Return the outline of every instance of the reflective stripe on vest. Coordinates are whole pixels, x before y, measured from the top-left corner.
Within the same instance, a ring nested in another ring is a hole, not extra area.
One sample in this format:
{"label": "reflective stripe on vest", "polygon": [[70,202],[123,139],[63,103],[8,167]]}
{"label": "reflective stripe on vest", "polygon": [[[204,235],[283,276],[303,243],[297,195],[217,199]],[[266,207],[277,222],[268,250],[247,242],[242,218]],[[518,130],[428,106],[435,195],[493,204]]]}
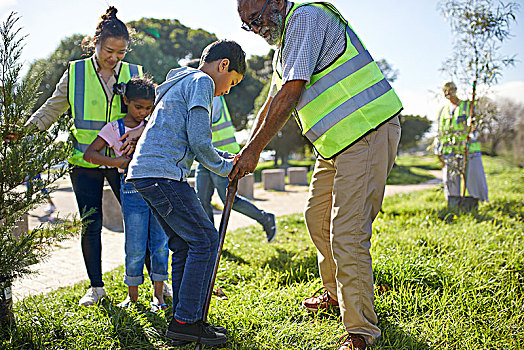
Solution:
{"label": "reflective stripe on vest", "polygon": [[[122,112],[121,99],[113,97],[108,105],[108,99],[94,65],[93,58],[86,59],[70,62],[68,70],[68,99],[73,117],[74,121],[74,125],[71,130],[73,138],[73,156],[67,160],[72,164],[87,167],[99,167],[97,165],[84,161],[83,156],[87,148],[94,140],[99,132],[108,122],[122,118],[126,114]],[[143,77],[143,72],[142,67],[137,65],[122,62],[117,79],[117,83],[127,82],[133,77]],[[105,154],[111,154],[106,149]]]}
{"label": "reflective stripe on vest", "polygon": [[296,108],[299,123],[303,134],[312,143],[319,154],[324,158],[332,158],[356,142],[369,132],[375,129],[402,110],[401,102],[373,59],[349,24],[331,4],[322,2],[295,4],[286,18],[285,25],[283,32],[281,49],[275,53],[274,67],[275,73],[273,77],[277,86],[281,85],[281,60],[286,28],[289,18],[298,7],[307,5],[314,6],[329,10],[337,16],[346,26],[346,48],[341,56],[321,71],[313,74],[308,85],[304,87]]}
{"label": "reflective stripe on vest", "polygon": [[[464,152],[464,148],[466,144],[468,135],[467,130],[468,128],[467,123],[470,113],[470,101],[461,101],[452,114],[449,105],[447,105],[441,108],[438,115],[439,131],[439,154],[447,154],[454,153],[459,154]],[[470,142],[468,152],[472,153],[481,151],[479,142]]]}
{"label": "reflective stripe on vest", "polygon": [[213,115],[214,113],[213,119],[214,121],[219,114],[219,119],[214,123],[212,125],[212,140],[213,146],[221,150],[236,154],[240,151],[240,147],[236,141],[234,134],[235,130],[231,120],[230,114],[228,110],[226,102],[223,96],[219,96],[220,105],[220,108],[214,108]]}

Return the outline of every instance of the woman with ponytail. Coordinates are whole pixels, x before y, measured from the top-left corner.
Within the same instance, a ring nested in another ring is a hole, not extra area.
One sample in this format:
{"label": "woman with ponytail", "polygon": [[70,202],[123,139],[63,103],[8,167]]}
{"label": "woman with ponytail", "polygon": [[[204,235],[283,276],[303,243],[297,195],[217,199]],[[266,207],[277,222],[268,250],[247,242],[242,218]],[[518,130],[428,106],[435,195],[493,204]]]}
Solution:
{"label": "woman with ponytail", "polygon": [[[127,82],[133,77],[142,77],[142,67],[122,61],[128,49],[130,41],[129,30],[123,22],[116,17],[117,9],[111,6],[101,17],[90,44],[95,53],[89,58],[71,62],[57,85],[53,95],[31,116],[25,125],[42,130],[46,130],[69,109],[74,120],[71,134],[74,145],[73,154],[68,160],[72,167],[71,180],[83,225],[83,231],[81,242],[83,255],[90,283],[90,288],[78,304],[85,306],[92,305],[106,295],[102,278],[101,261],[102,197],[104,180],[107,180],[116,197],[120,202],[120,182],[117,168],[92,164],[84,160],[83,156],[87,148],[95,139],[98,133],[107,123],[122,118],[125,114],[121,96],[114,96],[113,85]],[[111,150],[106,147],[100,151],[107,156],[114,156]],[[128,155],[135,149],[128,142],[125,150]]]}

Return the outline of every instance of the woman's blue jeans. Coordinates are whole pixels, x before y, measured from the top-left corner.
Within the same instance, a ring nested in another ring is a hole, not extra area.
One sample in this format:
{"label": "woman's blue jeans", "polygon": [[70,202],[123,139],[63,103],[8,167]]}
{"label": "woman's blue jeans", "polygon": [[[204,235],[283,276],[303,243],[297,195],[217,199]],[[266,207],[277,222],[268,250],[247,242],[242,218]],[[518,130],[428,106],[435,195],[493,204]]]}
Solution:
{"label": "woman's blue jeans", "polygon": [[150,276],[153,281],[164,281],[168,279],[168,262],[169,254],[167,237],[158,221],[153,215],[152,211],[132,183],[125,183],[125,176],[121,173],[121,204],[124,223],[125,241],[125,270],[124,283],[130,286],[138,286],[144,282],[143,270],[146,252],[148,248],[151,255],[151,267]]}
{"label": "woman's blue jeans", "polygon": [[[74,191],[83,225],[84,232],[81,237],[81,243],[82,251],[88,275],[92,287],[103,287],[101,263],[101,232],[103,219],[102,206],[102,198],[104,182],[106,178],[110,186],[118,201],[120,201],[120,176],[116,168],[88,168],[75,166],[70,175],[72,186]],[[94,211],[88,216],[83,215],[91,210]]]}
{"label": "woman's blue jeans", "polygon": [[173,252],[172,257],[173,313],[175,319],[184,322],[193,323],[202,319],[202,313],[213,269],[218,251],[218,233],[213,224],[209,219],[195,193],[188,183],[160,178],[148,178],[144,179],[133,179],[132,182],[148,204],[164,229],[168,237],[168,248]]}

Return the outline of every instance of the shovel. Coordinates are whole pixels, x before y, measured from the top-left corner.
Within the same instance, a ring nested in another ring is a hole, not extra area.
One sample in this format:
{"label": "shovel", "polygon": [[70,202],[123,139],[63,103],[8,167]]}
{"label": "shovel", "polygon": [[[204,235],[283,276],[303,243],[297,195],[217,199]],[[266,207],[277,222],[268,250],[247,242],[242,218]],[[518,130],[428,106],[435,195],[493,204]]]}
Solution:
{"label": "shovel", "polygon": [[[226,233],[228,223],[231,211],[233,205],[237,190],[238,180],[238,175],[232,180],[231,180],[227,188],[226,197],[223,210],[220,224],[219,229],[219,247],[213,271],[211,280],[208,288],[206,300],[204,305],[203,314],[202,318],[203,322],[207,322],[207,318],[214,285],[216,277],[218,271],[219,263],[222,251]],[[194,350],[201,350],[203,345],[199,342],[197,342]]]}

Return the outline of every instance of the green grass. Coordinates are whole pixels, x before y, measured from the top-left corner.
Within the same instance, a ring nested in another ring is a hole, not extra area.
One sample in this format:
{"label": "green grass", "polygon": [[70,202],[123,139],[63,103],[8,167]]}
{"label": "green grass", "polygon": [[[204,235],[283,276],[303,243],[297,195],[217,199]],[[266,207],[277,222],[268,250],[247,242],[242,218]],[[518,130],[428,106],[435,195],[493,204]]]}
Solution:
{"label": "green grass", "polygon": [[397,157],[395,164],[388,177],[387,182],[388,185],[408,184],[417,184],[425,182],[434,178],[434,176],[429,173],[428,170],[440,170],[441,167],[436,157],[423,157],[411,155],[402,155]]}
{"label": "green grass", "polygon": [[[524,205],[524,172],[500,160],[484,157],[491,202],[481,204],[479,210],[468,214],[452,212],[446,209],[441,188],[384,198],[383,212],[375,220],[372,252],[376,286],[376,309],[383,334],[374,349],[524,349]],[[264,233],[256,226],[228,233],[217,282],[227,295],[229,300],[213,300],[210,315],[211,322],[226,326],[230,331],[230,341],[224,349],[297,349],[310,350],[335,349],[336,338],[344,332],[338,314],[311,315],[300,307],[300,301],[320,286],[315,250],[307,235],[302,215],[292,215],[278,219],[279,234],[275,243],[263,244]],[[150,285],[142,287],[139,303],[127,310],[119,310],[114,306],[125,297],[125,288],[121,281],[123,267],[104,275],[110,297],[97,307],[81,308],[76,304],[88,285],[84,283],[43,296],[29,297],[15,304],[17,325],[1,330],[0,349],[142,349],[169,348],[169,341],[163,336],[166,326],[166,314],[149,312]]]}

